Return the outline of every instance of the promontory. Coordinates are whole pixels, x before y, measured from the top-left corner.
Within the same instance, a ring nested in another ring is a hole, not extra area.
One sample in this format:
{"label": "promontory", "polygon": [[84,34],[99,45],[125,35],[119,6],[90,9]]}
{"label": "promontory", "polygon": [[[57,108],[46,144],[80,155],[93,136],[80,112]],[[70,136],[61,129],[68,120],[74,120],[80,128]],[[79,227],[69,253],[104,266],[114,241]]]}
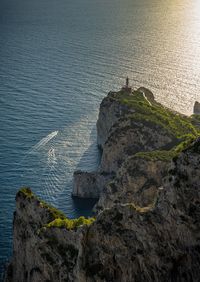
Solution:
{"label": "promontory", "polygon": [[97,202],[94,208],[94,217],[88,218],[69,219],[63,213],[41,200],[28,188],[23,188],[16,194],[16,210],[14,214],[13,229],[13,257],[7,269],[5,282],[59,282],[64,281],[89,282],[179,282],[200,281],[200,165],[200,135],[199,118],[196,114],[189,117],[173,111],[163,106],[155,100],[153,93],[144,87],[132,91],[127,92],[125,88],[117,92],[110,92],[103,100],[101,104],[97,124],[97,142],[102,154],[101,162],[97,171],[92,172],[78,171],[74,172],[74,184],[72,196],[82,198],[95,198]]}

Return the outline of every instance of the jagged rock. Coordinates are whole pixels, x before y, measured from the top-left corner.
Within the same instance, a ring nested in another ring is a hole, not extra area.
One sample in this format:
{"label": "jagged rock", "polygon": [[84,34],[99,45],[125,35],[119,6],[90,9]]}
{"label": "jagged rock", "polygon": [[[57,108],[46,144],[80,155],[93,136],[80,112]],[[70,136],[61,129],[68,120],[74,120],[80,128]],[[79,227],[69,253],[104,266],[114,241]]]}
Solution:
{"label": "jagged rock", "polygon": [[84,198],[91,198],[98,199],[102,191],[103,187],[105,187],[106,183],[111,179],[111,175],[109,174],[104,173],[92,172],[74,171],[73,185],[73,189],[72,193],[73,197]]}
{"label": "jagged rock", "polygon": [[154,123],[146,121],[135,120],[130,119],[121,120],[112,128],[112,132],[104,146],[103,151],[102,158],[100,166],[102,171],[110,172],[116,172],[127,158],[128,157],[138,152],[143,151],[150,151],[158,149],[170,148],[176,143],[176,139],[164,128]]}
{"label": "jagged rock", "polygon": [[[200,176],[199,168],[200,162],[200,139],[188,146],[192,139],[199,134],[198,128],[194,127],[189,118],[181,117],[165,108],[154,103],[153,98],[149,103],[140,91],[126,97],[126,93],[112,93],[102,102],[98,124],[99,144],[103,151],[101,164],[97,172],[91,173],[78,172],[74,174],[77,179],[75,183],[74,194],[83,197],[90,195],[101,196],[98,204],[101,209],[96,216],[96,220],[84,223],[80,220],[81,224],[73,226],[59,223],[63,221],[63,214],[33,196],[30,190],[18,192],[16,199],[16,211],[14,219],[13,250],[13,258],[7,272],[6,282],[31,282],[48,281],[55,282],[59,281],[92,282],[180,282],[199,282],[200,254],[200,188],[199,184]],[[56,224],[51,222],[56,219]]]}
{"label": "jagged rock", "polygon": [[[99,198],[100,192],[97,185],[97,173],[79,171],[75,171],[73,177],[73,189],[72,194],[74,197],[83,198]],[[95,186],[95,190],[94,188]]]}
{"label": "jagged rock", "polygon": [[116,92],[109,92],[108,97],[104,98],[100,106],[99,116],[97,122],[97,142],[98,146],[102,149],[105,143],[109,136],[111,127],[117,122],[120,117],[125,115],[131,112],[131,109],[125,105],[122,104],[118,101],[114,99],[117,94]]}
{"label": "jagged rock", "polygon": [[108,184],[101,195],[95,210],[109,208],[116,204],[123,203],[121,204],[129,203],[133,203],[137,206],[144,207],[149,206],[153,203],[158,191],[163,184],[163,179],[166,175],[169,167],[169,163],[165,161],[159,160],[150,160],[143,158],[133,156],[135,157],[130,157],[124,162],[122,166],[118,171],[116,176],[113,181]]}
{"label": "jagged rock", "polygon": [[76,277],[78,267],[79,269],[79,256],[82,252],[82,246],[84,243],[84,228],[72,231],[61,228],[44,228],[45,225],[53,220],[57,211],[35,197],[30,192],[30,196],[22,192],[19,192],[16,197],[16,210],[13,225],[13,256],[12,261],[8,268],[7,274],[5,280],[7,282],[37,282],[50,281],[54,282],[61,281],[86,281],[81,279],[81,273],[79,272],[79,278]]}
{"label": "jagged rock", "polygon": [[6,281],[13,282],[63,281],[96,282],[119,282],[150,281],[167,282],[171,281],[178,282],[199,281],[200,256],[200,191],[199,182],[200,174],[199,170],[200,158],[200,140],[197,141],[172,162],[169,173],[154,205],[146,208],[140,208],[131,203],[114,205],[111,209],[106,209],[98,215],[96,220],[92,225],[69,231],[64,228],[49,228],[38,233],[43,223],[48,221],[52,215],[34,198],[25,198],[20,193],[17,197],[17,208],[14,223],[14,254],[12,264],[12,275],[7,277]]}
{"label": "jagged rock", "polygon": [[159,103],[157,102],[156,102],[155,98],[152,92],[148,89],[144,87],[141,87],[136,90],[144,94],[145,96],[151,104],[155,103]]}
{"label": "jagged rock", "polygon": [[195,114],[200,114],[200,103],[196,101],[194,105],[193,112]]}
{"label": "jagged rock", "polygon": [[[97,123],[97,134],[98,144],[102,149],[102,156],[99,168],[95,173],[91,173],[79,172],[74,174],[74,182],[73,195],[79,197],[99,197],[106,186],[113,178],[125,160],[129,157],[140,151],[149,151],[159,149],[169,149],[177,143],[177,139],[163,126],[150,120],[143,120],[135,118],[138,113],[137,105],[126,105],[125,103],[121,103],[118,98],[119,94],[118,92],[110,92],[107,97],[103,99],[100,107],[99,116]],[[147,88],[140,88],[130,96],[143,97],[147,103],[159,105],[155,100],[153,95]]]}

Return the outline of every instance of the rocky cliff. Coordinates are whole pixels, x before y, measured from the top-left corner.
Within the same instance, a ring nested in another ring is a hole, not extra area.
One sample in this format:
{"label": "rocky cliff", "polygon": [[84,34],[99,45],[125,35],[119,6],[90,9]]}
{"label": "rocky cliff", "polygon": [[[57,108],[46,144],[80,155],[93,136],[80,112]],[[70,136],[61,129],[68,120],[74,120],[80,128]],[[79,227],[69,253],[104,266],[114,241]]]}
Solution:
{"label": "rocky cliff", "polygon": [[102,159],[98,171],[92,173],[80,172],[75,172],[75,182],[73,195],[83,197],[95,197],[100,198],[95,208],[97,212],[95,218],[68,219],[64,214],[40,200],[27,188],[19,191],[16,197],[16,211],[14,216],[13,257],[7,271],[6,282],[69,281],[86,282],[93,282],[174,281],[199,281],[200,255],[200,192],[199,180],[200,150],[199,128],[194,118],[186,117],[170,111],[155,101],[152,93],[144,88],[140,88],[131,95],[122,91],[114,93],[110,92],[101,105],[97,124],[98,132],[98,144],[102,150]]}
{"label": "rocky cliff", "polygon": [[[192,119],[171,111],[157,102],[154,97],[152,92],[142,87],[130,94],[123,91],[115,92],[111,92],[103,100],[101,104],[97,124],[97,130],[98,144],[102,151],[102,156],[100,165],[97,171],[91,173],[81,172],[75,172],[74,177],[74,188],[72,194],[77,197],[84,198],[91,197],[96,198],[100,198],[96,208],[108,206],[107,204],[102,204],[109,199],[108,195],[109,191],[113,194],[110,184],[117,177],[121,170],[127,171],[126,164],[130,166],[130,159],[135,167],[142,165],[142,158],[144,164],[144,158],[149,171],[157,168],[162,170],[161,166],[167,168],[169,162],[186,144],[198,136],[198,126]],[[152,182],[151,176],[144,181],[144,169],[141,169],[142,180],[138,174],[138,181],[143,183],[146,188],[150,186],[146,182]],[[161,184],[161,177],[157,177],[156,184],[157,189]],[[120,193],[119,188],[115,194]],[[141,171],[136,169],[135,173]],[[127,191],[128,195],[133,193]],[[152,157],[148,153],[151,152]],[[131,187],[130,191],[134,191]],[[136,178],[133,178],[134,183]]]}

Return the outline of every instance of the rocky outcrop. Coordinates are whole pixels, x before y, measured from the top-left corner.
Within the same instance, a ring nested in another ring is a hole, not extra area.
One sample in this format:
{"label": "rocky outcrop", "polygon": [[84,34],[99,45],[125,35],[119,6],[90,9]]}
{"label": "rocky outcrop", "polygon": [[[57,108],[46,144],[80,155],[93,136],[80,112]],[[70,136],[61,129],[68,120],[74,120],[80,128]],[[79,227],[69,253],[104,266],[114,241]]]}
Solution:
{"label": "rocky outcrop", "polygon": [[[145,88],[139,88],[139,89],[126,97],[127,94],[123,92],[110,92],[106,98],[104,98],[101,104],[97,124],[97,138],[99,147],[102,149],[102,156],[99,168],[95,173],[87,173],[78,171],[74,173],[74,186],[72,194],[75,196],[82,198],[95,197],[100,197],[107,184],[111,181],[125,160],[136,153],[142,151],[150,151],[158,149],[169,149],[175,145],[178,141],[176,137],[165,127],[161,124],[150,119],[137,118],[140,111],[138,108],[138,102],[145,103],[148,107],[154,105],[159,105],[155,100],[152,92]],[[127,99],[123,100],[123,93],[126,98]],[[131,103],[127,103],[127,101],[131,101]]]}
{"label": "rocky outcrop", "polygon": [[[93,173],[91,172],[75,171],[73,177],[74,181],[73,182],[73,188],[72,195],[73,197],[84,198],[94,198],[98,199],[100,194],[97,183],[97,173],[95,172]],[[94,190],[94,185],[97,188],[95,189]]]}
{"label": "rocky outcrop", "polygon": [[101,171],[105,171],[110,173],[115,172],[120,168],[122,164],[128,157],[133,155],[141,151],[150,151],[158,149],[169,148],[177,141],[166,129],[161,126],[150,121],[141,121],[128,118],[124,120],[121,120],[113,126],[111,133],[106,142],[103,148],[102,158],[100,166]]}
{"label": "rocky outcrop", "polygon": [[[88,219],[82,218],[70,220],[62,213],[40,200],[28,189],[22,189],[16,196],[16,210],[14,218],[13,257],[7,272],[6,282],[72,281],[83,282],[147,282],[178,282],[199,281],[200,256],[200,188],[199,184],[200,176],[199,168],[200,162],[200,133],[199,128],[192,124],[192,119],[174,113],[163,107],[154,101],[151,95],[141,89],[131,95],[122,92],[109,94],[102,103],[98,123],[99,145],[102,149],[102,159],[98,172],[88,173],[79,171],[74,173],[75,181],[73,192],[74,196],[83,197],[100,197],[96,207],[96,217]],[[152,101],[147,100],[149,94]]]}
{"label": "rocky outcrop", "polygon": [[110,133],[110,130],[115,123],[119,120],[119,118],[131,112],[131,109],[127,106],[122,104],[118,101],[115,98],[117,94],[117,92],[109,92],[108,97],[104,98],[100,106],[99,117],[98,116],[97,127],[97,142],[98,146],[102,149]]}
{"label": "rocky outcrop", "polygon": [[[101,163],[97,171],[92,173],[87,173],[78,171],[74,173],[74,185],[72,195],[81,198],[101,198],[99,206],[102,206],[102,199],[107,197],[105,191],[110,189],[108,184],[116,175],[118,171],[126,160],[128,158],[139,152],[158,150],[169,150],[181,141],[172,130],[169,130],[169,122],[168,112],[172,115],[177,116],[155,101],[153,93],[144,87],[142,87],[130,94],[122,91],[116,92],[110,92],[107,97],[104,98],[101,104],[97,124],[97,136],[98,144],[102,151]],[[164,120],[162,121],[163,116],[158,116],[157,120],[152,113],[156,111],[159,112],[160,110],[164,112]]]}
{"label": "rocky outcrop", "polygon": [[109,281],[126,282],[141,281],[178,282],[199,281],[200,253],[200,189],[199,184],[200,174],[199,170],[200,160],[200,139],[193,144],[171,163],[168,175],[163,183],[163,188],[158,190],[156,200],[152,205],[145,207],[139,207],[131,203],[113,205],[110,209],[106,209],[98,215],[95,222],[89,226],[84,226],[71,230],[58,227],[42,228],[43,224],[53,218],[49,210],[36,199],[25,196],[20,192],[17,196],[17,207],[14,222],[14,251],[12,263],[9,269],[6,281],[20,282],[31,281],[61,281],[98,282]]}
{"label": "rocky outcrop", "polygon": [[138,87],[138,91],[144,94],[145,98],[150,102],[148,103],[155,104],[155,103],[159,104],[155,99],[155,98],[152,92],[148,89],[144,87],[140,87],[139,89]]}
{"label": "rocky outcrop", "polygon": [[74,177],[72,196],[75,197],[88,199],[86,198],[95,199],[99,199],[100,196],[102,192],[102,189],[111,178],[111,174],[101,173],[95,172],[91,172],[75,171],[74,174],[73,179]]}
{"label": "rocky outcrop", "polygon": [[151,160],[140,157],[134,156],[128,158],[123,164],[119,170],[114,180],[109,183],[101,194],[97,205],[96,206],[96,210],[101,210],[112,207],[113,205],[118,204],[132,203],[136,206],[144,207],[152,205],[159,189],[161,189],[163,185],[163,179],[166,175],[169,167],[169,163],[165,161],[161,160]]}
{"label": "rocky outcrop", "polygon": [[13,256],[12,261],[8,268],[5,281],[21,282],[66,281],[86,281],[81,279],[81,274],[79,271],[79,278],[77,278],[77,270],[79,267],[79,256],[81,255],[84,243],[84,235],[85,237],[84,227],[77,230],[71,231],[65,228],[45,227],[49,222],[51,222],[57,218],[61,219],[65,217],[63,214],[52,207],[46,204],[33,195],[31,191],[26,189],[19,192],[16,197],[16,211],[14,216],[13,229]]}

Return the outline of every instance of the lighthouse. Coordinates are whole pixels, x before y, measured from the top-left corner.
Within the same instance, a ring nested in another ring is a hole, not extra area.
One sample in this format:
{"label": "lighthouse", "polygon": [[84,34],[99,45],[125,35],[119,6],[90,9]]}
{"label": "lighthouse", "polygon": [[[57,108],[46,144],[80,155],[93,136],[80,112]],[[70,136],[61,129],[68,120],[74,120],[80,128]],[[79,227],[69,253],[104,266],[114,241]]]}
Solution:
{"label": "lighthouse", "polygon": [[129,84],[129,78],[127,75],[126,79],[125,84],[122,88],[121,90],[126,92],[130,94],[132,93],[132,88]]}
{"label": "lighthouse", "polygon": [[129,79],[127,75],[126,82],[126,88],[130,87],[129,86]]}

